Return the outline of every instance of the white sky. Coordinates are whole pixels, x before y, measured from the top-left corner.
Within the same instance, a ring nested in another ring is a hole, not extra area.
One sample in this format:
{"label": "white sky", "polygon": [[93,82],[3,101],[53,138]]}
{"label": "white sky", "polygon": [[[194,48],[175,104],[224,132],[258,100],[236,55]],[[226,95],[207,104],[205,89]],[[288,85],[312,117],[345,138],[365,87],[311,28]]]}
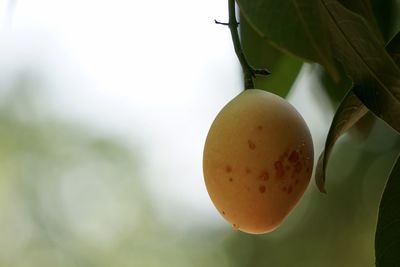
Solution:
{"label": "white sky", "polygon": [[[239,65],[234,53],[228,28],[214,24],[213,20],[227,21],[227,1],[206,0],[202,1],[173,0],[169,1],[77,0],[17,0],[11,24],[7,20],[6,11],[7,1],[0,0],[2,31],[0,38],[0,60],[4,78],[23,64],[33,66],[46,75],[47,82],[52,86],[47,105],[55,114],[79,121],[95,129],[124,138],[129,143],[140,146],[146,162],[144,167],[146,178],[162,213],[174,223],[175,214],[185,214],[188,221],[223,223],[208,198],[203,182],[201,165],[203,144],[209,127],[214,117],[224,104],[240,92],[242,84]],[[326,116],[330,118],[332,114],[323,115],[312,95],[321,90],[310,87],[310,80],[304,79],[298,81],[298,89],[291,96],[291,101],[304,116],[310,127],[318,147],[328,127]]]}

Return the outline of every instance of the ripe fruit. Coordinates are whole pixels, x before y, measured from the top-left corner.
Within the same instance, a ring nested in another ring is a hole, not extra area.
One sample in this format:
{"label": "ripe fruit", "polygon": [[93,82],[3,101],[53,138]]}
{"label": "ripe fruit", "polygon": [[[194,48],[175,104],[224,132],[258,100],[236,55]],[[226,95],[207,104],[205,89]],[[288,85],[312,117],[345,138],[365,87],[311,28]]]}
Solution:
{"label": "ripe fruit", "polygon": [[311,176],[313,164],[313,145],[309,130],[304,120],[294,107],[281,97],[261,90],[251,89],[243,92],[230,101],[220,112],[215,119],[209,131],[204,148],[203,161],[203,169],[206,187],[213,203],[224,218],[232,224],[234,228],[250,233],[267,233],[278,227],[300,199],[308,185]]}

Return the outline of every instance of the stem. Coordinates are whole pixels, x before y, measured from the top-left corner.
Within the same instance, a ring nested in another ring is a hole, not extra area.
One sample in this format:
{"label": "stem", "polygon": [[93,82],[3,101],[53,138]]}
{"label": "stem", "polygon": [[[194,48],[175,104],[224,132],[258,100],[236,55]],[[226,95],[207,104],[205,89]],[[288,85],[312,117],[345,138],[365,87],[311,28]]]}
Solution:
{"label": "stem", "polygon": [[240,41],[238,31],[238,23],[236,19],[235,0],[228,0],[229,18],[229,26],[235,51],[244,73],[245,90],[250,88],[254,88],[253,75],[251,68],[246,59],[243,52]]}
{"label": "stem", "polygon": [[228,0],[229,17],[229,21],[228,25],[230,29],[235,52],[238,58],[242,68],[244,75],[245,90],[248,89],[254,88],[254,83],[253,79],[258,75],[267,75],[271,73],[266,69],[255,69],[250,66],[246,59],[242,49],[239,36],[238,29],[237,29],[239,24],[236,19],[235,0]]}

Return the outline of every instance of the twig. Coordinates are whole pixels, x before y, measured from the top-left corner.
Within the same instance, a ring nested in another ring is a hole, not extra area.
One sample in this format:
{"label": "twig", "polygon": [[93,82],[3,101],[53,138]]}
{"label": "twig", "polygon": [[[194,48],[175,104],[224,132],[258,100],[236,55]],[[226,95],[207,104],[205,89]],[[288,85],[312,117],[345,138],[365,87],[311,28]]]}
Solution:
{"label": "twig", "polygon": [[215,21],[218,24],[227,25],[230,29],[235,52],[238,58],[244,73],[244,77],[245,89],[249,89],[254,88],[254,83],[253,79],[258,75],[263,75],[265,76],[270,74],[270,71],[266,69],[256,69],[252,68],[245,58],[240,41],[239,34],[237,29],[239,24],[236,19],[235,0],[228,0],[229,18],[229,23],[222,23]]}

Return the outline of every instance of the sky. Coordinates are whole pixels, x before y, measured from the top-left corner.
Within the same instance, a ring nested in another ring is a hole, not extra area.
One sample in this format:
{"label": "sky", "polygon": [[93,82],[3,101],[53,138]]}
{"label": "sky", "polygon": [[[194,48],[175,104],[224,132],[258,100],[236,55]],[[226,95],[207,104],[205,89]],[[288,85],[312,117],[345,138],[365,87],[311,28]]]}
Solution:
{"label": "sky", "polygon": [[[199,2],[180,0],[162,1],[84,0],[40,0],[34,1],[22,0],[10,1],[0,0],[1,32],[0,37],[1,79],[4,86],[7,78],[26,68],[42,76],[47,89],[43,105],[55,116],[77,122],[98,132],[121,140],[133,149],[137,149],[143,158],[143,174],[161,217],[174,226],[177,215],[185,215],[187,225],[222,225],[222,220],[212,205],[204,186],[202,174],[202,150],[208,129],[219,110],[242,90],[242,79],[239,63],[235,56],[228,27],[214,24],[214,19],[227,22],[227,1],[206,0]],[[326,113],[327,99],[318,88],[318,84],[308,75],[313,71],[309,64],[304,66],[288,99],[303,115],[310,127],[318,154],[332,114]],[[321,106],[314,104],[317,98]]]}

